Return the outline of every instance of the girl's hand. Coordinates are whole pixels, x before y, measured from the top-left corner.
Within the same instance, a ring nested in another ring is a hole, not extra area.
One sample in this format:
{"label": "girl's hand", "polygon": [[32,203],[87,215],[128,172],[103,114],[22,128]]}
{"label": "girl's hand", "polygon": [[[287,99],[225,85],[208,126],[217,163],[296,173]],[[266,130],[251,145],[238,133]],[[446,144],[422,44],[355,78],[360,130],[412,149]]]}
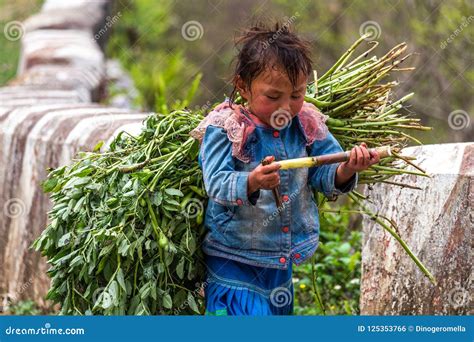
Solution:
{"label": "girl's hand", "polygon": [[366,143],[361,143],[361,146],[356,146],[351,149],[349,160],[345,162],[340,164],[337,171],[337,177],[341,179],[338,183],[343,184],[348,180],[357,172],[365,170],[372,165],[377,163],[380,161],[380,157],[377,151],[368,151]]}
{"label": "girl's hand", "polygon": [[[268,165],[260,165],[250,172],[248,179],[248,193],[250,194],[260,189],[265,189],[269,190],[277,187],[280,183],[280,177],[278,171],[281,167],[281,165],[277,163],[273,163]],[[264,158],[270,162],[274,161],[275,157],[273,156],[268,156]]]}

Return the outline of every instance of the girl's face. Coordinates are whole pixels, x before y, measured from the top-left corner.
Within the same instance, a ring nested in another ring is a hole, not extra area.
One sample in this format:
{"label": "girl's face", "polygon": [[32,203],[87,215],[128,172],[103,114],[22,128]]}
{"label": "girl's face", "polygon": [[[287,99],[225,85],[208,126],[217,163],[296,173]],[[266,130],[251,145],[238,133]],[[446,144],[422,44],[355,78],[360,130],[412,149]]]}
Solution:
{"label": "girl's face", "polygon": [[307,84],[307,79],[302,73],[298,79],[297,86],[293,88],[287,75],[280,69],[268,68],[257,77],[251,84],[250,90],[246,88],[241,78],[237,82],[237,88],[242,97],[246,99],[248,103],[248,108],[260,121],[269,126],[275,128],[275,118],[284,113],[283,115],[292,115],[288,118],[288,121],[298,114],[302,107]]}

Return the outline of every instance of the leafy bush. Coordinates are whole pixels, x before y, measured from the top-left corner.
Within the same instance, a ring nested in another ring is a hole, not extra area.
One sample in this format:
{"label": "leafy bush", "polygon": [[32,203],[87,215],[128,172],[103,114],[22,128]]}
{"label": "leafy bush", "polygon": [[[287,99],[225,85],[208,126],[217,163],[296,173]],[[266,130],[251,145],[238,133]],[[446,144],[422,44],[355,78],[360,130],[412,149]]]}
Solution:
{"label": "leafy bush", "polygon": [[169,14],[173,5],[172,1],[162,0],[158,6],[152,1],[137,0],[118,2],[115,11],[120,18],[115,24],[107,46],[107,53],[110,57],[119,59],[122,64],[130,73],[140,94],[139,105],[146,110],[162,113],[167,113],[175,109],[182,109],[190,105],[191,100],[199,93],[199,83],[202,76],[198,68],[185,58],[181,41],[175,40],[170,35],[172,18]]}
{"label": "leafy bush", "polygon": [[[336,315],[359,314],[360,278],[361,272],[360,268],[361,252],[361,236],[360,227],[354,227],[348,230],[350,214],[344,213],[321,213],[320,218],[320,244],[313,258],[315,268],[311,268],[311,262],[306,263],[294,269],[295,303],[295,315],[310,315],[331,314]],[[316,295],[313,290],[312,275],[313,269],[315,273],[316,287],[319,293],[324,309],[319,306]],[[340,210],[350,210],[351,204],[340,205]]]}
{"label": "leafy bush", "polygon": [[34,301],[30,300],[26,300],[24,301],[20,301],[9,306],[8,311],[7,313],[13,315],[36,315],[40,314],[40,310],[38,309],[37,305]]}

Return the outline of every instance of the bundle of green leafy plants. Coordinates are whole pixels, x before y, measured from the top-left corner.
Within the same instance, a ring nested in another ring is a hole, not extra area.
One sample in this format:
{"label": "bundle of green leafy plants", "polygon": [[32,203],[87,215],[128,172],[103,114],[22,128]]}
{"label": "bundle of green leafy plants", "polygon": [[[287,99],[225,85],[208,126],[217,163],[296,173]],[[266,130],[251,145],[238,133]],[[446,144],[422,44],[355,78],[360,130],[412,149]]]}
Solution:
{"label": "bundle of green leafy plants", "polygon": [[43,185],[44,191],[50,192],[54,204],[49,214],[49,224],[33,246],[47,256],[50,266],[51,286],[46,299],[61,303],[61,314],[182,314],[199,313],[198,296],[203,273],[201,266],[198,245],[203,232],[203,218],[206,199],[201,173],[197,160],[200,144],[188,135],[189,131],[200,122],[202,115],[185,111],[175,111],[169,114],[152,114],[145,120],[143,131],[136,137],[121,133],[115,138],[107,152],[82,152],[73,164],[52,170]]}

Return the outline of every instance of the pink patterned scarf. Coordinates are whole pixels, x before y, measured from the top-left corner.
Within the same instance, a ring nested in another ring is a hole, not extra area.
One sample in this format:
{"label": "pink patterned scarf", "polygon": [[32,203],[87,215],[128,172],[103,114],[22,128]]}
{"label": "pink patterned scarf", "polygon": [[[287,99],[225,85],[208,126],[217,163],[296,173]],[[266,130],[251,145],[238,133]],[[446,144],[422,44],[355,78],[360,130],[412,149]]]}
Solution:
{"label": "pink patterned scarf", "polygon": [[[201,143],[205,133],[207,126],[211,125],[223,128],[227,133],[228,138],[232,143],[232,156],[246,163],[250,162],[250,157],[244,154],[244,147],[248,137],[252,134],[256,126],[244,113],[247,110],[241,105],[234,104],[232,110],[227,100],[218,105],[203,119],[195,129],[190,132],[190,135],[196,139]],[[328,134],[328,129],[325,123],[329,116],[322,114],[312,103],[304,102],[301,111],[297,114],[306,140],[306,146],[310,145],[316,140],[324,140]]]}

